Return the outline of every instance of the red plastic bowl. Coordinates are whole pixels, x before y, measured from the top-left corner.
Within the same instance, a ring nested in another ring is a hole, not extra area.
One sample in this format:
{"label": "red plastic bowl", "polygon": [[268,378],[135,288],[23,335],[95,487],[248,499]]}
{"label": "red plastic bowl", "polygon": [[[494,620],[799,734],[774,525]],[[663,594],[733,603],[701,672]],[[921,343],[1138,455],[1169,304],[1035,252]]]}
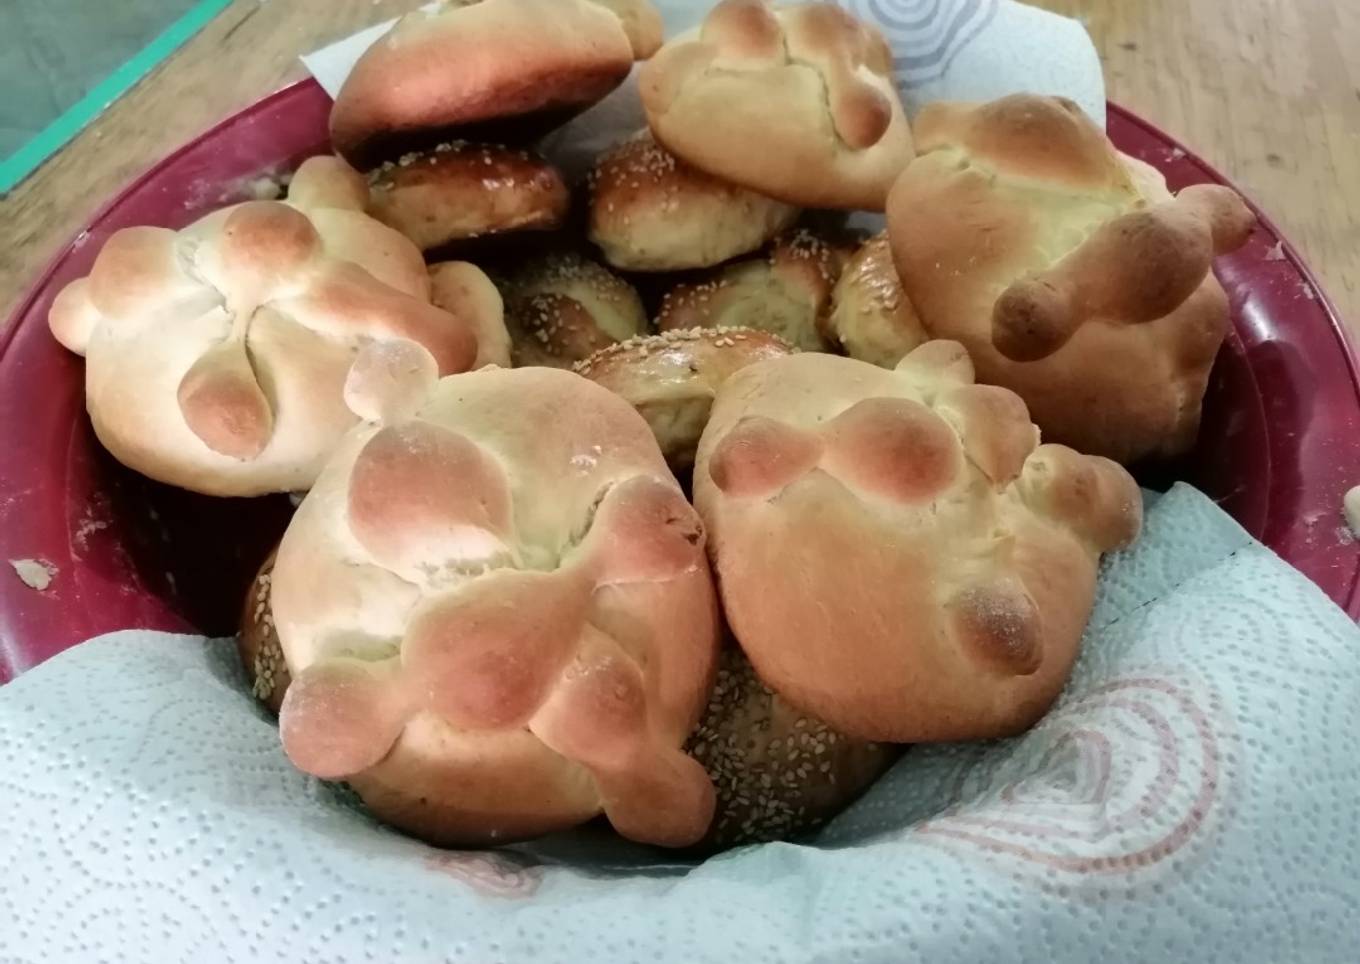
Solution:
{"label": "red plastic bowl", "polygon": [[[234,632],[240,601],[256,567],[280,535],[292,508],[285,498],[215,501],[150,482],[118,465],[98,446],[83,411],[82,361],[63,350],[50,335],[45,321],[54,296],[66,283],[87,273],[103,241],[117,229],[138,223],[182,227],[212,207],[245,195],[249,180],[267,171],[289,171],[308,156],[327,151],[328,98],[310,79],[278,92],[219,125],[150,170],[103,210],[43,274],[0,337],[0,423],[7,439],[0,449],[0,682],[91,636],[119,629],[142,628],[224,635]],[[1220,261],[1218,270],[1233,301],[1235,331],[1221,352],[1209,389],[1200,445],[1189,459],[1142,481],[1156,485],[1180,477],[1211,495],[1247,529],[1313,580],[1354,618],[1360,614],[1360,549],[1344,531],[1340,507],[1345,490],[1360,480],[1360,384],[1345,331],[1307,269],[1265,217],[1246,248]],[[1173,188],[1225,179],[1158,130],[1112,104],[1108,130],[1117,146],[1163,170]],[[55,569],[47,591],[30,589],[5,562],[35,559]]]}

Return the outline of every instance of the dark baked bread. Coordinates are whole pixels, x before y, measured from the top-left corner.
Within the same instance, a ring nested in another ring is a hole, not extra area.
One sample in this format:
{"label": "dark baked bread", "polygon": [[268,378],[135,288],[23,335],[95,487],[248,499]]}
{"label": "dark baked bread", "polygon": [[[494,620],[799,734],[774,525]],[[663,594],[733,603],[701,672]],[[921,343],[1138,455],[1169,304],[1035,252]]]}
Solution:
{"label": "dark baked bread", "polygon": [[291,680],[273,619],[272,608],[272,574],[276,555],[272,552],[259,571],[247,592],[238,639],[238,651],[253,694],[273,712],[277,714]]}

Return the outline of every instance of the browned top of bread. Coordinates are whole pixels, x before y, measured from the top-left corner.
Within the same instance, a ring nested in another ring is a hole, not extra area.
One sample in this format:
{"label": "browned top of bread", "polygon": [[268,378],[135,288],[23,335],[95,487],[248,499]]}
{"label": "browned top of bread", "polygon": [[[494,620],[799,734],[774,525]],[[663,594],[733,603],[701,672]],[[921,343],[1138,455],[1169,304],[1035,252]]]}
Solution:
{"label": "browned top of bread", "polygon": [[892,77],[891,51],[880,33],[832,3],[806,3],[777,8],[765,0],[723,0],[712,9],[701,29],[671,40],[642,69],[640,89],[650,126],[660,142],[682,158],[709,173],[786,202],[808,207],[882,210],[891,183],[913,155],[911,134]]}
{"label": "browned top of bread", "polygon": [[571,198],[560,173],[544,159],[525,150],[465,142],[444,142],[429,151],[405,154],[398,160],[386,162],[369,173],[370,197],[369,214],[410,238],[421,250],[430,251],[460,240],[523,230],[550,230],[562,226]]}
{"label": "browned top of bread", "polygon": [[435,12],[417,11],[406,15],[360,57],[337,97],[329,122],[334,149],[355,163],[366,165],[396,156],[393,145],[426,146],[459,130],[469,137],[517,131],[525,143],[607,95],[628,75],[635,58],[649,56],[660,42],[660,17],[649,0],[480,0],[474,3],[445,3]]}
{"label": "browned top of bread", "polygon": [[1255,221],[1235,193],[1220,186],[1194,185],[1173,198],[1161,175],[1146,164],[1120,154],[1094,123],[1069,101],[1017,94],[986,105],[931,104],[917,118],[916,131],[923,151],[894,186],[888,212],[889,232],[899,277],[926,330],[934,337],[956,338],[967,346],[983,380],[1013,388],[1025,399],[1046,437],[1123,461],[1182,452],[1194,442],[1208,373],[1229,324],[1227,300],[1211,270],[1213,258],[1243,244]]}

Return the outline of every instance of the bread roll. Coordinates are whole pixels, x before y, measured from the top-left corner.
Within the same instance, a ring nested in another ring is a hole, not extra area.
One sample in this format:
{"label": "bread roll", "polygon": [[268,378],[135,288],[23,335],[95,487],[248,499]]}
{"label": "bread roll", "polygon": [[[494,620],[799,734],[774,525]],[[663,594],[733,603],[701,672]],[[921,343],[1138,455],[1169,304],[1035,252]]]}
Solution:
{"label": "bread roll", "polygon": [[571,198],[559,172],[541,158],[526,151],[465,142],[445,142],[426,152],[405,154],[397,162],[387,162],[369,173],[371,199],[368,211],[379,220],[407,236],[423,251],[438,249],[457,242],[514,232],[554,230],[563,224]]}
{"label": "bread roll", "polygon": [[368,191],[361,177],[336,158],[314,157],[296,171],[287,202],[251,201],[215,212],[181,231],[141,226],[118,231],[103,245],[89,277],[71,283],[56,299],[49,318],[53,333],[67,348],[86,357],[86,402],[100,442],[123,464],[159,481],[215,496],[244,496],[307,490],[338,439],[359,419],[345,401],[350,371],[368,355],[381,355],[396,345],[421,345],[439,375],[470,368],[478,354],[477,331],[497,319],[455,318],[429,304],[430,282],[421,254],[406,238],[363,213]]}
{"label": "bread roll", "polygon": [[348,781],[378,817],[432,844],[467,847],[504,843],[574,826],[603,812],[624,837],[661,846],[688,846],[700,838],[711,821],[714,791],[702,767],[680,750],[705,705],[717,658],[717,613],[701,523],[669,471],[645,422],[625,401],[578,375],[546,368],[487,369],[442,380],[423,404],[381,424],[366,424],[349,433],[298,510],[282,540],[272,578],[274,619],[292,678],[279,715],[282,746],[296,766],[318,777]]}
{"label": "bread roll", "polygon": [[291,681],[273,618],[272,603],[272,573],[277,553],[271,553],[252,582],[245,600],[238,639],[238,651],[253,695],[276,715],[279,711],[286,691]]}
{"label": "bread roll", "polygon": [[621,269],[639,271],[668,271],[710,267],[757,249],[798,219],[799,209],[722,181],[691,167],[658,145],[648,131],[641,132],[601,156],[590,176],[590,240],[600,247],[607,262]]}
{"label": "bread roll", "polygon": [[889,368],[928,338],[910,301],[903,292],[893,261],[888,238],[885,231],[866,242],[848,262],[833,290],[826,328],[828,339],[851,357]]}
{"label": "bread roll", "polygon": [[701,279],[680,284],[665,295],[656,322],[660,331],[726,327],[756,329],[771,332],[802,351],[827,351],[830,347],[824,326],[834,286],[853,248],[841,240],[826,240],[800,228],[781,237],[766,256],[736,262],[714,270]]}
{"label": "bread roll", "polygon": [[1213,258],[1245,243],[1255,217],[1230,189],[1196,185],[1172,197],[1160,173],[1116,151],[1099,127],[1067,100],[1018,94],[986,105],[932,104],[917,117],[916,132],[923,152],[894,187],[887,216],[895,261],[905,292],[931,337],[957,339],[968,347],[981,380],[1010,388],[1023,397],[1046,438],[1124,462],[1183,453],[1195,443],[1206,381],[1229,324],[1228,300],[1211,270]]}
{"label": "bread roll", "polygon": [[632,286],[599,264],[572,252],[558,252],[530,259],[508,275],[497,279],[505,299],[506,325],[513,343],[512,354],[515,367],[538,366],[569,368],[598,350],[641,334],[648,324],[640,297]]}
{"label": "bread roll", "polygon": [[1120,465],[1054,445],[1038,446],[1038,433],[1017,396],[1002,388],[974,384],[971,363],[959,344],[934,340],[914,350],[893,371],[828,354],[799,354],[757,363],[734,374],[720,389],[696,456],[694,502],[706,522],[726,616],[761,679],[795,708],[856,739],[905,743],[995,738],[1018,734],[1043,716],[1067,681],[1092,606],[1100,554],[1130,544],[1141,526],[1138,486]]}
{"label": "bread roll", "polygon": [[474,140],[528,143],[603,98],[627,77],[635,59],[649,57],[661,43],[661,17],[648,0],[452,0],[432,12],[421,10],[406,15],[362,54],[340,90],[330,117],[331,140],[338,154],[364,167],[459,136]]}
{"label": "bread roll", "polygon": [[913,156],[912,137],[893,80],[891,51],[881,34],[832,3],[806,3],[777,8],[765,0],[723,0],[712,9],[701,29],[671,40],[641,70],[639,88],[651,129],[662,146],[701,170],[765,195],[802,207],[883,210],[889,187]]}
{"label": "bread roll", "polygon": [[793,839],[820,827],[860,796],[900,756],[900,747],[848,739],[819,721],[792,708],[760,681],[739,646],[726,646],[720,660],[717,678],[702,719],[686,748],[705,767],[718,793],[714,819],[702,845],[706,849],[722,849],[749,843]]}
{"label": "bread roll", "polygon": [[666,332],[660,335],[634,338],[602,349],[576,365],[574,370],[626,399],[647,420],[668,462],[679,471],[690,467],[714,397],[723,382],[734,372],[759,360],[790,354],[794,349],[777,336],[759,330],[718,328]]}

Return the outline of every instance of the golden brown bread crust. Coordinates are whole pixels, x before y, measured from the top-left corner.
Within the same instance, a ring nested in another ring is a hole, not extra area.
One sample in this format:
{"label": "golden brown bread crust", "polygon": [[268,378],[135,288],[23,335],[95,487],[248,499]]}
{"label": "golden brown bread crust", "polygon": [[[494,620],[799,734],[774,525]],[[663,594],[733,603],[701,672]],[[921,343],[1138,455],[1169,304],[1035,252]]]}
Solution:
{"label": "golden brown bread crust", "polygon": [[458,241],[521,231],[549,231],[562,226],[571,198],[560,173],[549,163],[528,151],[464,142],[445,142],[426,152],[413,152],[369,172],[369,214],[411,239],[424,252]]}
{"label": "golden brown bread crust", "polygon": [[798,219],[799,209],[722,181],[685,163],[658,145],[645,129],[599,157],[590,177],[590,240],[600,247],[608,264],[625,270],[664,271],[710,267],[757,249]]}
{"label": "golden brown bread crust", "polygon": [[891,55],[882,34],[831,3],[811,3],[775,8],[766,0],[724,0],[712,9],[701,29],[671,40],[642,69],[639,86],[651,130],[662,145],[701,170],[774,198],[804,207],[882,210],[892,182],[913,156],[912,136],[892,79]]}
{"label": "golden brown bread crust", "polygon": [[690,467],[713,400],[722,383],[734,372],[759,360],[790,354],[794,349],[776,335],[754,329],[717,328],[666,332],[655,336],[634,338],[604,348],[575,365],[573,370],[626,399],[647,420],[669,464],[678,470]]}
{"label": "golden brown bread crust", "polygon": [[967,355],[956,342],[932,341],[920,346],[891,371],[837,356],[809,352],[759,363],[735,373],[720,390],[698,451],[694,475],[694,502],[706,524],[728,623],[762,679],[789,704],[858,739],[908,743],[1001,737],[1021,732],[1046,713],[1068,678],[1093,601],[1099,556],[1133,541],[1141,526],[1141,500],[1133,479],[1115,463],[1039,442],[1021,401],[1005,389],[975,384]]}
{"label": "golden brown bread crust", "polygon": [[530,259],[498,282],[505,301],[506,323],[512,342],[512,357],[515,367],[540,366],[567,368],[605,347],[638,335],[646,329],[646,312],[635,289],[603,266],[574,252],[557,252]]}
{"label": "golden brown bread crust", "polygon": [[713,789],[702,768],[681,750],[702,709],[717,657],[717,612],[701,523],[668,470],[644,421],[620,398],[581,377],[556,369],[486,369],[441,381],[419,409],[382,424],[362,425],[347,437],[296,513],[282,541],[272,577],[274,618],[292,678],[280,712],[280,736],[289,758],[308,774],[350,782],[378,817],[426,840],[445,845],[486,846],[573,826],[603,811],[624,837],[665,846],[687,846],[700,838],[712,819]]}
{"label": "golden brown bread crust", "polygon": [[891,247],[885,231],[869,240],[851,257],[833,289],[830,309],[825,318],[824,335],[827,341],[838,346],[851,357],[885,367],[894,367],[905,355],[928,339],[910,299],[904,293],[893,262]]}
{"label": "golden brown bread crust", "polygon": [[854,248],[845,238],[823,237],[801,227],[780,236],[767,255],[728,264],[704,274],[699,280],[681,283],[665,295],[656,320],[659,331],[725,327],[752,328],[773,333],[802,351],[828,351],[825,322],[833,289]]}
{"label": "golden brown bread crust", "polygon": [[798,711],[763,684],[737,645],[725,647],[706,710],[686,749],[703,764],[718,792],[714,822],[700,846],[715,850],[751,843],[792,839],[816,829],[859,797],[901,755],[899,746],[848,739],[816,719]]}
{"label": "golden brown bread crust", "polygon": [[278,713],[291,679],[274,623],[272,605],[272,574],[276,556],[276,550],[264,562],[248,590],[244,603],[238,639],[238,651],[252,694],[274,714]]}
{"label": "golden brown bread crust", "polygon": [[1193,445],[1209,371],[1229,325],[1227,298],[1211,270],[1212,258],[1244,244],[1255,219],[1235,193],[1217,186],[1190,187],[1173,199],[1160,174],[1140,161],[1120,155],[1078,107],[1060,99],[1018,95],[984,105],[930,105],[916,120],[921,153],[894,186],[888,212],[890,239],[902,285],[930,337],[957,339],[968,347],[981,379],[1020,393],[1047,439],[1124,462],[1179,454]]}
{"label": "golden brown bread crust", "polygon": [[407,15],[362,54],[338,95],[329,122],[335,151],[363,167],[390,158],[412,147],[426,147],[457,132],[479,140],[478,134],[517,132],[526,144],[606,96],[627,76],[635,59],[650,56],[660,39],[660,17],[648,0],[483,0],[473,3],[446,3],[436,12],[417,11]]}
{"label": "golden brown bread crust", "polygon": [[86,404],[100,442],[126,466],[160,481],[211,495],[242,496],[307,489],[340,436],[359,419],[346,403],[345,386],[350,370],[366,351],[384,351],[396,344],[419,345],[441,375],[466,370],[476,359],[478,326],[467,317],[455,318],[429,303],[430,280],[419,251],[403,236],[363,213],[367,192],[362,178],[336,157],[310,157],[295,173],[287,202],[252,201],[215,211],[181,231],[139,226],[114,233],[101,249],[89,276],[72,283],[54,303],[49,320],[55,338],[86,358]]}

